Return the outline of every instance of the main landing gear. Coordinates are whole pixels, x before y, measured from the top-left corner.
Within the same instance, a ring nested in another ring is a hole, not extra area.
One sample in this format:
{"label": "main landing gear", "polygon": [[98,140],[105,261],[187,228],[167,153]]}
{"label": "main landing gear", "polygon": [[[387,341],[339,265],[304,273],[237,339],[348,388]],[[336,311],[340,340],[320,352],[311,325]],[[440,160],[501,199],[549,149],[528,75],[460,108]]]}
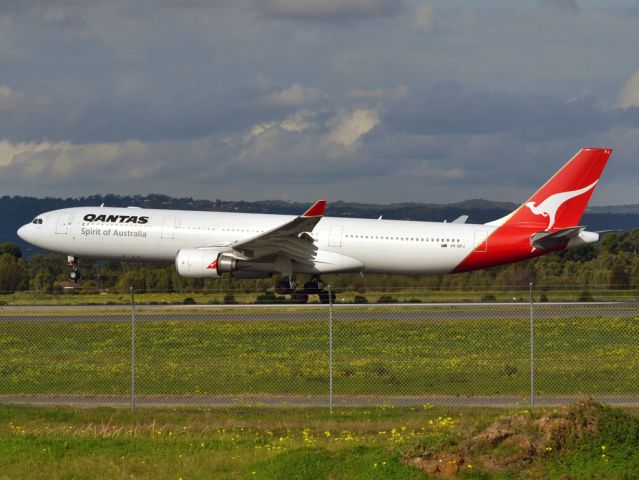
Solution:
{"label": "main landing gear", "polygon": [[78,284],[81,277],[80,273],[79,262],[78,257],[72,256],[68,256],[67,264],[72,268],[69,274],[69,278],[75,283],[73,284]]}
{"label": "main landing gear", "polygon": [[290,302],[296,304],[303,304],[307,303],[310,295],[318,295],[320,302],[328,304],[332,300],[333,303],[336,298],[335,293],[325,290],[325,285],[318,276],[316,276],[311,278],[311,280],[305,283],[301,289],[296,290],[296,285],[291,277],[286,278],[279,281],[275,288],[275,292],[280,295],[291,295],[291,299]]}

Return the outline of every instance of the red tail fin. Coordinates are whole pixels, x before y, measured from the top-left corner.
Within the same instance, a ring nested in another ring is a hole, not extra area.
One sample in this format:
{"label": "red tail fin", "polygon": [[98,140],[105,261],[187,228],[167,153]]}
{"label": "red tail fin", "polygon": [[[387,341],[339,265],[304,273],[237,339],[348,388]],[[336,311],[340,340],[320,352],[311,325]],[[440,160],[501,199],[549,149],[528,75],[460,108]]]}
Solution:
{"label": "red tail fin", "polygon": [[523,227],[528,227],[540,231],[550,231],[573,226],[578,224],[613,149],[585,148],[581,150],[552,177],[526,202],[508,216],[491,223],[493,225],[503,225]]}
{"label": "red tail fin", "polygon": [[[452,272],[462,272],[499,265],[530,258],[559,249],[564,248],[568,241],[568,236],[562,236],[565,242],[541,251],[532,245],[533,235],[545,232],[553,232],[570,227],[577,226],[613,149],[584,148],[580,151],[526,202],[508,216],[487,224],[498,227],[491,232],[479,231],[479,239],[485,234],[489,235],[475,246],[475,249],[454,268]],[[543,238],[551,238],[549,234]]]}

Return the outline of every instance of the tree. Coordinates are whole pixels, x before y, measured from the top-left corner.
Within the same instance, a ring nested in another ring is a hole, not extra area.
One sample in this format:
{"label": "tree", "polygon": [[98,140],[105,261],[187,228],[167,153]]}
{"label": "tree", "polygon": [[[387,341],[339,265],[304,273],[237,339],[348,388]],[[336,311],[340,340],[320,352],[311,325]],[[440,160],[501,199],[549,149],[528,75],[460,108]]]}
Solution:
{"label": "tree", "polygon": [[9,253],[0,254],[0,292],[11,293],[20,290],[24,290],[28,289],[29,281],[29,276],[27,266],[23,259],[19,259]]}
{"label": "tree", "polygon": [[610,276],[609,287],[614,289],[615,288],[619,288],[624,289],[629,287],[630,281],[630,276],[626,266],[630,263],[621,258],[616,258],[613,264],[612,268],[610,272]]}
{"label": "tree", "polygon": [[0,255],[7,253],[13,256],[18,259],[22,258],[21,250],[19,246],[13,243],[9,242],[0,243]]}

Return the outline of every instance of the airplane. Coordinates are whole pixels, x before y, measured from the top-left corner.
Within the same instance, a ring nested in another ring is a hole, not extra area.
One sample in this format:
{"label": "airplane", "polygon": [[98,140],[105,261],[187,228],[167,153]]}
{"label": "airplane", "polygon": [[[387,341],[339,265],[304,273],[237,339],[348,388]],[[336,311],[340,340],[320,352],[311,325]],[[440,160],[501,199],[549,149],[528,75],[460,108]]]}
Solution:
{"label": "airplane", "polygon": [[[322,303],[333,301],[321,280],[321,275],[351,272],[414,275],[468,272],[533,258],[557,251],[597,242],[600,233],[587,231],[579,222],[612,152],[611,148],[584,148],[579,151],[527,201],[507,216],[485,224],[467,224],[467,215],[449,223],[325,217],[326,200],[319,200],[300,216],[150,209],[137,208],[75,207],[43,213],[17,231],[20,238],[39,248],[67,255],[71,269],[70,276],[75,282],[80,279],[79,258],[150,261],[174,261],[178,274],[190,278],[214,278],[227,273],[236,278],[268,278],[275,274],[283,276],[276,288],[277,293],[291,295],[293,303],[307,303],[309,295],[318,295]],[[308,274],[312,278],[297,290],[293,274]]]}

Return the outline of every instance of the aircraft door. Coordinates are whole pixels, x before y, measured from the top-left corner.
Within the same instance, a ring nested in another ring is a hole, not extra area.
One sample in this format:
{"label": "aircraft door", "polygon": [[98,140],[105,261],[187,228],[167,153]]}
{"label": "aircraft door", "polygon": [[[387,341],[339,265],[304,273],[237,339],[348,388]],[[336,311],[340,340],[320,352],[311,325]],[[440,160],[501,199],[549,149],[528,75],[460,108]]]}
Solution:
{"label": "aircraft door", "polygon": [[473,247],[476,252],[487,252],[487,245],[488,231],[483,230],[479,230],[474,232],[474,238]]}
{"label": "aircraft door", "polygon": [[56,234],[67,234],[71,216],[68,214],[63,213],[59,215],[58,220],[56,227],[56,231],[55,229]]}
{"label": "aircraft door", "polygon": [[163,219],[161,234],[161,239],[174,239],[176,220],[174,217],[168,217]]}
{"label": "aircraft door", "polygon": [[328,246],[333,247],[341,247],[342,225],[334,225],[330,227]]}

